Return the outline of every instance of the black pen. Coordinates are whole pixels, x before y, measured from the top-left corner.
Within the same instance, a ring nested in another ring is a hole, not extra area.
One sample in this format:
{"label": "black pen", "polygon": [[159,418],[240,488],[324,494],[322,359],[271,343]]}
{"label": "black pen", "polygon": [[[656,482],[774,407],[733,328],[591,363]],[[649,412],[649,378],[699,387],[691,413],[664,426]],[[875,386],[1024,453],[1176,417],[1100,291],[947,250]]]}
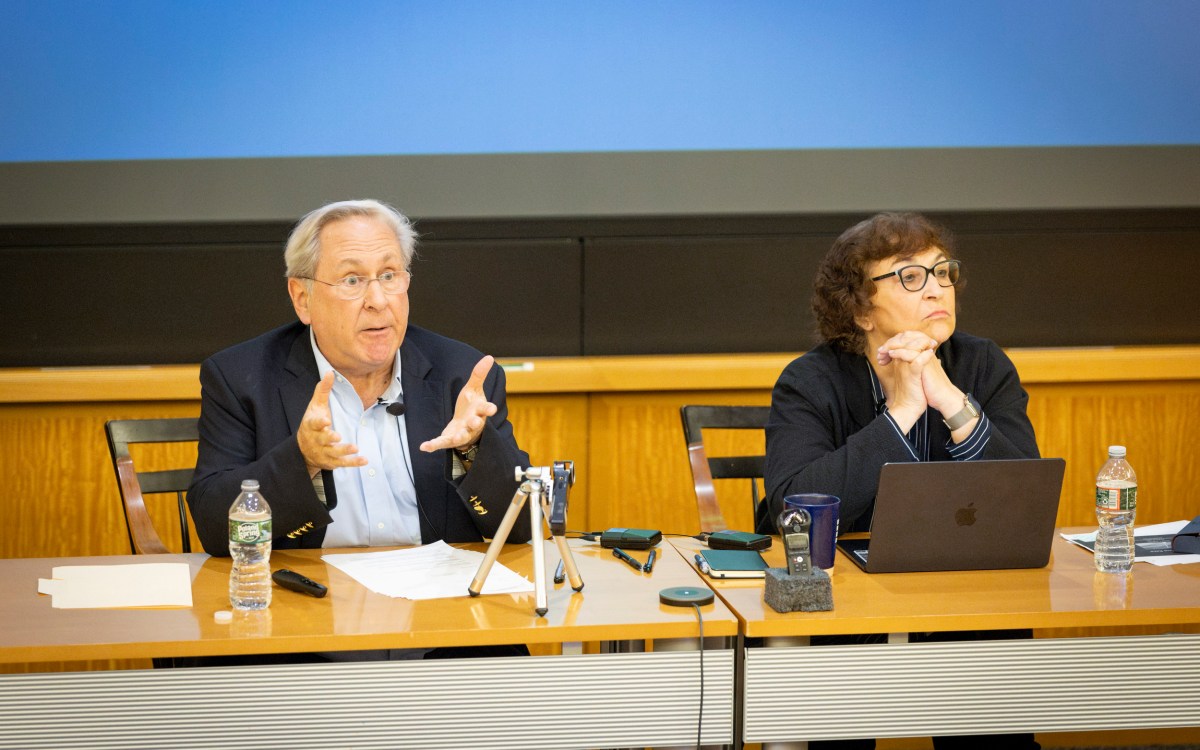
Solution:
{"label": "black pen", "polygon": [[560,584],[564,582],[565,578],[565,561],[561,559],[560,560],[557,565],[553,578],[553,582],[556,584]]}
{"label": "black pen", "polygon": [[613,551],[614,556],[622,560],[639,572],[642,572],[643,568],[642,564],[619,548],[614,548]]}
{"label": "black pen", "polygon": [[654,563],[656,559],[656,549],[651,549],[646,563],[642,568],[643,572],[648,574],[652,572]]}
{"label": "black pen", "polygon": [[707,575],[710,574],[710,567],[701,554],[697,553],[694,557],[698,568],[700,572]]}

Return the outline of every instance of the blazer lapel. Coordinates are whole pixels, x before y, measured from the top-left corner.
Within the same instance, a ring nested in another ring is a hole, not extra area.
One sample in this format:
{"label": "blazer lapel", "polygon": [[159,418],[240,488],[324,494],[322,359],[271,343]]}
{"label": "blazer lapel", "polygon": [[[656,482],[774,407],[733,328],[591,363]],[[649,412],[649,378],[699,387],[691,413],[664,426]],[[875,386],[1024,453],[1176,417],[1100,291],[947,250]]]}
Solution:
{"label": "blazer lapel", "polygon": [[[288,377],[283,378],[279,390],[282,406],[290,435],[297,434],[308,405],[313,397],[313,392],[320,378],[312,348],[308,327],[304,326],[301,333],[293,341],[285,366]],[[336,486],[331,471],[324,469],[321,473],[325,505],[330,511],[337,506]],[[324,535],[324,528],[304,536],[305,546],[312,545],[319,547]]]}
{"label": "blazer lapel", "polygon": [[847,405],[851,415],[852,424],[847,434],[853,434],[872,422],[877,416],[873,389],[871,384],[870,365],[865,356],[839,352],[839,366],[847,380],[842,381],[853,383],[853,388],[846,393]]}
{"label": "blazer lapel", "polygon": [[447,528],[447,504],[429,502],[430,498],[443,497],[448,458],[446,450],[427,454],[419,449],[420,444],[441,434],[452,415],[446,413],[448,402],[444,394],[445,382],[435,377],[429,358],[407,337],[401,346],[402,369],[401,381],[406,407],[405,415],[406,433],[414,475],[414,484],[423,517],[436,527],[429,531],[443,539]]}
{"label": "blazer lapel", "polygon": [[315,388],[320,379],[307,327],[294,339],[284,368],[290,377],[283,379],[279,390],[283,408],[289,429],[292,435],[298,432],[303,416],[311,399]]}

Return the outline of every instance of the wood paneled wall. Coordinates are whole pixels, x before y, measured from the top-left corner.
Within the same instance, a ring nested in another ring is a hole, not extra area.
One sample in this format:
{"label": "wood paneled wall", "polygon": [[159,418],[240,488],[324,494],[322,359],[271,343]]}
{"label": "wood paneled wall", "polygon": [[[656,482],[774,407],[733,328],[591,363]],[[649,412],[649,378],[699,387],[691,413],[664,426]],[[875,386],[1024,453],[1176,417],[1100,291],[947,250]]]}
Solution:
{"label": "wood paneled wall", "polygon": [[[568,459],[576,462],[578,480],[571,492],[568,519],[571,529],[588,531],[614,526],[657,528],[666,533],[695,534],[699,529],[678,408],[687,403],[768,404],[772,381],[793,354],[547,359],[519,363],[509,371],[511,416],[518,438],[537,465]],[[0,557],[21,557],[127,554],[129,550],[116,484],[102,429],[106,419],[197,415],[196,367],[76,370],[0,370],[0,515],[8,532],[0,538]],[[1031,398],[1029,412],[1044,455],[1065,457],[1067,472],[1058,519],[1060,525],[1092,525],[1092,479],[1110,443],[1125,443],[1140,480],[1138,523],[1148,524],[1200,515],[1200,456],[1191,437],[1200,433],[1200,347],[1147,347],[1122,350],[1011,350]],[[723,480],[716,486],[726,519],[732,528],[752,529],[752,510],[746,481]],[[135,447],[135,463],[150,469],[194,464],[193,446]],[[715,432],[707,436],[713,454],[762,451],[762,437]],[[172,497],[151,498],[151,511],[168,545],[178,540]]]}

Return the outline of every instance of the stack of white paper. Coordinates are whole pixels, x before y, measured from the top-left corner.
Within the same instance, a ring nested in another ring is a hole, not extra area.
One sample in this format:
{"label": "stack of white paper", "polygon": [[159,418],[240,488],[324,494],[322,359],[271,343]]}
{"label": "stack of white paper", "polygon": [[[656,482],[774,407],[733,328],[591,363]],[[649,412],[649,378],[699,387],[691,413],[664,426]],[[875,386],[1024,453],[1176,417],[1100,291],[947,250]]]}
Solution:
{"label": "stack of white paper", "polygon": [[[478,552],[454,548],[441,540],[424,546],[393,551],[336,554],[324,555],[322,560],[349,575],[371,591],[393,597],[417,600],[468,596],[468,588],[485,556]],[[523,593],[535,590],[531,582],[497,562],[491,568],[481,594]]]}

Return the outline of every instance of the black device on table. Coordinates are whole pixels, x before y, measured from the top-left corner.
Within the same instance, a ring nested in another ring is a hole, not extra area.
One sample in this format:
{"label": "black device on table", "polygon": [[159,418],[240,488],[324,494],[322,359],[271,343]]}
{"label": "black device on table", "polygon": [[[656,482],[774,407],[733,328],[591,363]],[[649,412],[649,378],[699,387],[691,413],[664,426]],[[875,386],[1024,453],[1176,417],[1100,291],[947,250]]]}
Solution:
{"label": "black device on table", "polygon": [[710,549],[718,550],[722,549],[737,550],[761,550],[770,549],[772,542],[771,537],[767,535],[738,531],[723,530],[709,533],[704,540]]}
{"label": "black device on table", "polygon": [[272,575],[272,580],[281,587],[294,591],[307,594],[319,598],[325,597],[327,591],[327,587],[291,570],[285,569],[278,569]]}
{"label": "black device on table", "polygon": [[619,527],[607,529],[601,533],[600,542],[602,548],[613,548],[643,550],[653,547],[661,541],[662,535],[660,531],[648,529],[624,528]]}

